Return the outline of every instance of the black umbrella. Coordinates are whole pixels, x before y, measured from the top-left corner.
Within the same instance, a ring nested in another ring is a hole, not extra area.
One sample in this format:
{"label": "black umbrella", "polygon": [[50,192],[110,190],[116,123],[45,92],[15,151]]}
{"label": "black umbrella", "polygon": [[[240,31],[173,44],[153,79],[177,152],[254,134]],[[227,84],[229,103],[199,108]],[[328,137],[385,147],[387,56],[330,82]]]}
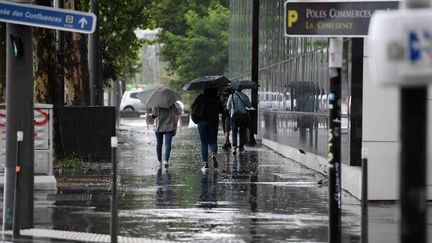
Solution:
{"label": "black umbrella", "polygon": [[257,83],[249,80],[235,80],[237,81],[232,81],[230,85],[233,89],[237,90],[246,89],[251,89],[258,88],[259,86]]}
{"label": "black umbrella", "polygon": [[187,91],[192,90],[201,90],[211,88],[218,88],[223,87],[229,84],[230,81],[225,77],[223,76],[204,76],[190,81],[183,85],[182,89]]}

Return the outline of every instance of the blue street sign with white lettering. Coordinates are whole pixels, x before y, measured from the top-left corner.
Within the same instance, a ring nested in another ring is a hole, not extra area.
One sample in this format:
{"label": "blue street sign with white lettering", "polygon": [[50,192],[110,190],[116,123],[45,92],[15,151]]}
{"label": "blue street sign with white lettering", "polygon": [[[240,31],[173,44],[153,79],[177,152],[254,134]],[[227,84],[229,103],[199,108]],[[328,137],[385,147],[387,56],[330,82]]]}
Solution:
{"label": "blue street sign with white lettering", "polygon": [[35,5],[22,4],[0,1],[0,22],[7,22],[17,24],[61,30],[74,32],[85,33],[89,34],[94,32],[96,24],[96,16],[92,13],[82,12],[78,11],[54,8]]}

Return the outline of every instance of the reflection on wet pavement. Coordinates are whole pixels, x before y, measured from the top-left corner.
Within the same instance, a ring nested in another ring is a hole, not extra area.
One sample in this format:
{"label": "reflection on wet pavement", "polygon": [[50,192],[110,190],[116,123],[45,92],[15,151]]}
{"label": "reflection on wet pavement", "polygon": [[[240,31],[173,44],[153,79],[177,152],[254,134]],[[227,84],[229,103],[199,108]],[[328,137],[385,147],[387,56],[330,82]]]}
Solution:
{"label": "reflection on wet pavement", "polygon": [[[221,165],[218,170],[211,168],[208,174],[200,173],[199,140],[196,128],[181,127],[174,138],[171,159],[172,165],[169,169],[159,168],[155,153],[155,140],[153,130],[143,125],[144,120],[131,119],[122,120],[118,134],[120,144],[119,151],[119,167],[118,204],[120,235],[191,242],[327,242],[328,219],[327,212],[327,187],[318,184],[324,177],[264,147],[246,147],[246,151],[235,156],[229,152],[219,151],[218,158]],[[35,227],[42,228],[109,234],[110,215],[109,192],[87,192],[92,194],[91,198],[83,196],[83,200],[68,201],[43,198],[43,194],[35,203]],[[347,194],[343,199],[343,242],[359,242],[360,226],[360,203]],[[82,195],[86,192],[74,192]]]}

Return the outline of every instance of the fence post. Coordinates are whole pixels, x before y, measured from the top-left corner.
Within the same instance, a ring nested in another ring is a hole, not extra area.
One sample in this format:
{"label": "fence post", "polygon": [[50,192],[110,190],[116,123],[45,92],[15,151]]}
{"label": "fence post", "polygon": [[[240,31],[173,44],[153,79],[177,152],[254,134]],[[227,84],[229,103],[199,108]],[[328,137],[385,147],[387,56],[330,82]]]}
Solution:
{"label": "fence post", "polygon": [[362,186],[361,215],[361,242],[363,243],[367,243],[368,241],[368,165],[367,152],[367,148],[362,148]]}
{"label": "fence post", "polygon": [[17,146],[16,153],[15,180],[14,204],[13,219],[13,239],[18,238],[20,235],[20,226],[21,228],[20,219],[19,209],[20,195],[20,190],[21,192],[19,181],[19,177],[21,170],[21,148],[23,140],[23,131],[17,131]]}
{"label": "fence post", "polygon": [[117,201],[116,199],[117,191],[117,146],[118,142],[117,137],[113,136],[115,137],[111,137],[111,143],[112,165],[112,186],[111,191],[112,189],[111,202],[111,226],[110,231],[111,239],[111,243],[117,243],[118,228],[117,207]]}

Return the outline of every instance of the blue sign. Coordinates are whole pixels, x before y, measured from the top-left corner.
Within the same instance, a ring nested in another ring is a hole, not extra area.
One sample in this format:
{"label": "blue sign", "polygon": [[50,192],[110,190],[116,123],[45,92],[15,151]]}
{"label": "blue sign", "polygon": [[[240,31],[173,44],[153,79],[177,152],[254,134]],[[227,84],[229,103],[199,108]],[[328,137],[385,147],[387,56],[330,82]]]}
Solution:
{"label": "blue sign", "polygon": [[85,33],[89,34],[94,32],[96,24],[96,16],[92,13],[82,12],[78,11],[54,8],[35,5],[22,4],[0,1],[0,22],[7,22],[17,24],[61,30],[74,32]]}
{"label": "blue sign", "polygon": [[429,29],[423,29],[419,28],[418,30],[412,30],[408,32],[409,38],[408,37],[409,47],[409,61],[413,64],[424,64],[428,63],[429,67],[432,59],[432,31]]}

